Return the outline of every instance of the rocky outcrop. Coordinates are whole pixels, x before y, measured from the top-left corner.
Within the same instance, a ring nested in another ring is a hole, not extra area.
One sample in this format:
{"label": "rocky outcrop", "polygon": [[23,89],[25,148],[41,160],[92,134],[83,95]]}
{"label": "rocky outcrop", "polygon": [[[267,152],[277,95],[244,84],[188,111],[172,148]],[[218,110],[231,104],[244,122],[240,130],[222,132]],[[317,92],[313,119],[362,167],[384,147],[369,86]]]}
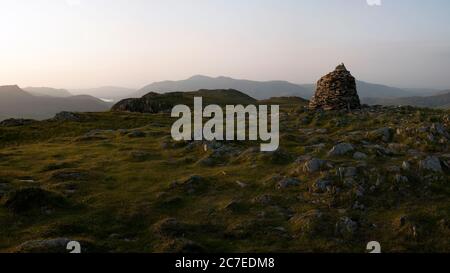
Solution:
{"label": "rocky outcrop", "polygon": [[310,103],[309,107],[312,109],[335,110],[340,110],[344,109],[348,110],[361,108],[360,100],[357,91],[355,78],[351,74],[346,68],[344,64],[337,66],[335,70],[321,78],[318,82],[316,92]]}
{"label": "rocky outcrop", "polygon": [[80,114],[72,112],[64,111],[57,113],[52,120],[57,121],[69,121],[78,122],[82,120],[82,118]]}
{"label": "rocky outcrop", "polygon": [[152,113],[166,112],[170,111],[175,104],[171,100],[164,101],[160,99],[161,95],[153,92],[151,92],[141,98],[133,98],[125,99],[119,102],[112,107],[111,111],[129,112]]}
{"label": "rocky outcrop", "polygon": [[125,99],[119,102],[112,107],[111,111],[128,112],[153,113],[170,112],[174,106],[181,104],[191,106],[193,106],[194,98],[197,97],[202,97],[204,104],[217,104],[223,106],[241,104],[243,105],[256,104],[257,100],[237,90],[231,89],[219,89],[213,90],[201,89],[197,91],[187,92],[173,92],[161,94],[151,92],[141,98],[133,98]]}
{"label": "rocky outcrop", "polygon": [[37,121],[30,119],[18,119],[10,118],[12,119],[7,119],[0,122],[0,126],[9,127],[23,126],[31,124]]}

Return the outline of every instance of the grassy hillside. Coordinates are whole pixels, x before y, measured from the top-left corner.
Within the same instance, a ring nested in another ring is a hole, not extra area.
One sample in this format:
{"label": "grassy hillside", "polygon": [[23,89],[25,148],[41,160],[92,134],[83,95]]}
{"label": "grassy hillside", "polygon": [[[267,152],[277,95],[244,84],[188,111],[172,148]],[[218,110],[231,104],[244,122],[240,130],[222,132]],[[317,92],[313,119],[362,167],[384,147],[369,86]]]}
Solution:
{"label": "grassy hillside", "polygon": [[[412,108],[369,108],[359,112],[310,112],[293,99],[291,104],[285,102],[281,116],[281,149],[272,153],[260,153],[258,142],[203,143],[199,142],[173,142],[169,132],[173,120],[166,114],[138,114],[111,112],[83,114],[82,122],[58,121],[44,121],[17,127],[0,127],[0,252],[66,251],[62,244],[59,248],[50,242],[63,242],[67,239],[80,241],[84,251],[125,252],[268,252],[364,252],[367,241],[378,240],[385,252],[450,252],[449,237],[450,202],[449,165],[449,112]],[[344,154],[336,153],[340,142],[350,143],[353,147]],[[436,169],[436,157],[441,169]]]}

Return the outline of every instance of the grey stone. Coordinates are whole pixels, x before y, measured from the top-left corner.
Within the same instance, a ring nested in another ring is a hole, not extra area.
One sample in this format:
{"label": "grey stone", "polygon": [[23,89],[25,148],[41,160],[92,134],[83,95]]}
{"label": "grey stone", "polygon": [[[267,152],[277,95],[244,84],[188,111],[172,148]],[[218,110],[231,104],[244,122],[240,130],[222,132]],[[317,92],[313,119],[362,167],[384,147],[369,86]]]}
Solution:
{"label": "grey stone", "polygon": [[355,150],[352,144],[348,143],[339,143],[331,149],[328,153],[329,156],[335,156],[344,155]]}
{"label": "grey stone", "polygon": [[54,239],[38,240],[28,241],[20,245],[17,250],[18,252],[31,253],[66,253],[69,251],[66,249],[67,245],[71,240],[67,238],[56,238]]}
{"label": "grey stone", "polygon": [[55,121],[69,121],[78,122],[82,120],[82,118],[80,114],[71,112],[63,111],[61,112],[56,114],[53,119]]}
{"label": "grey stone", "polygon": [[439,158],[435,156],[430,156],[425,159],[421,161],[420,161],[419,165],[422,170],[430,171],[435,172],[442,172],[442,168],[441,163]]}
{"label": "grey stone", "polygon": [[319,193],[323,193],[327,191],[328,187],[330,187],[332,184],[332,182],[328,180],[323,179],[319,179],[313,184],[313,188],[314,192]]}
{"label": "grey stone", "polygon": [[315,158],[314,158],[312,159],[307,161],[303,166],[303,171],[309,173],[314,173],[319,171],[323,169],[326,164],[326,162],[327,161]]}
{"label": "grey stone", "polygon": [[341,235],[351,235],[356,231],[358,226],[357,222],[354,221],[348,217],[341,217],[337,223],[336,224],[336,232]]}
{"label": "grey stone", "polygon": [[386,127],[372,131],[370,134],[371,136],[375,138],[380,138],[381,140],[385,142],[391,142],[394,135],[394,129]]}
{"label": "grey stone", "polygon": [[284,179],[280,181],[277,183],[277,187],[278,189],[282,189],[294,186],[296,186],[300,185],[300,180],[299,180],[295,178],[284,178]]}
{"label": "grey stone", "polygon": [[365,153],[359,152],[355,152],[353,156],[354,159],[358,160],[362,160],[367,159],[367,155]]}

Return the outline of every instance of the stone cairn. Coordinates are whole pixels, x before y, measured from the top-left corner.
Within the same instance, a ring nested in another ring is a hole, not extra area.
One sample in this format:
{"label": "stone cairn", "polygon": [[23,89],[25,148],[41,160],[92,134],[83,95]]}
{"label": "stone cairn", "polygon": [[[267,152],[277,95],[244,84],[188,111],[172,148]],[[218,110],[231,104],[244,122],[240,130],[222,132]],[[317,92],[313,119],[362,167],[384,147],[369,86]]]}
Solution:
{"label": "stone cairn", "polygon": [[360,109],[361,107],[360,100],[357,91],[355,78],[351,74],[346,68],[344,64],[342,63],[332,72],[324,76],[318,81],[316,91],[314,96],[311,100],[309,105],[310,109],[337,110],[345,110]]}

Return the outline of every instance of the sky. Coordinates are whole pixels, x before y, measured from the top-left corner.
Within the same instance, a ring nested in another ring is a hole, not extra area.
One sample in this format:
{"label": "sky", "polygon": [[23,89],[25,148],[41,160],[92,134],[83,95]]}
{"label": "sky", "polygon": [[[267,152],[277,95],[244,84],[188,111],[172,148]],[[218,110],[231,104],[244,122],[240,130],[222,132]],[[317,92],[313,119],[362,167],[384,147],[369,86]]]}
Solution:
{"label": "sky", "polygon": [[197,74],[256,80],[285,80],[297,83],[313,83],[343,61],[355,77],[365,81],[403,87],[450,89],[450,0],[197,0],[0,0],[0,85],[17,84],[22,87],[31,86],[48,86],[58,88],[87,88],[109,85],[139,88],[155,81],[184,79]]}

